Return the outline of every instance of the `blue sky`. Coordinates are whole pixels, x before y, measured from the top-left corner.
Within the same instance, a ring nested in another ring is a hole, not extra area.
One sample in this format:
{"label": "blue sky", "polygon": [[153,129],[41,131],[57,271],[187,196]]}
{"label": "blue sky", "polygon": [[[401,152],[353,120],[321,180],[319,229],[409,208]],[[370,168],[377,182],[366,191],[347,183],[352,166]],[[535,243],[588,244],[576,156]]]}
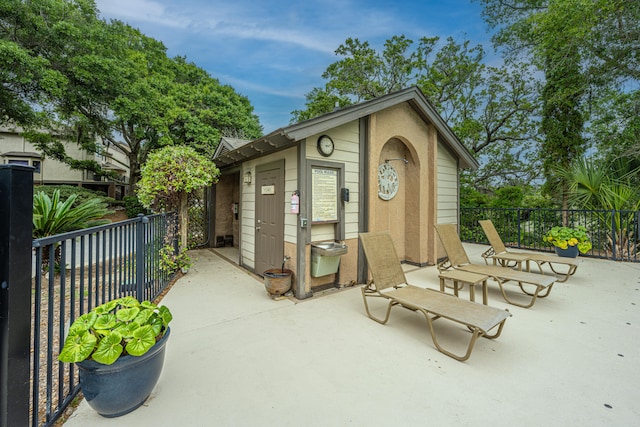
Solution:
{"label": "blue sky", "polygon": [[145,34],[163,42],[168,49],[169,56],[182,55],[249,99],[266,133],[288,124],[293,110],[304,108],[305,95],[315,87],[323,87],[325,82],[321,77],[327,66],[339,59],[333,51],[349,37],[369,42],[378,51],[387,39],[395,35],[405,35],[416,42],[421,37],[439,36],[442,40],[452,35],[457,41],[468,37],[474,44],[483,44],[487,51],[491,51],[487,28],[480,15],[481,9],[477,2],[462,0],[385,1],[381,0],[306,0],[302,1],[264,0],[241,0],[229,1],[207,0],[95,0],[104,19],[119,19],[139,29]]}

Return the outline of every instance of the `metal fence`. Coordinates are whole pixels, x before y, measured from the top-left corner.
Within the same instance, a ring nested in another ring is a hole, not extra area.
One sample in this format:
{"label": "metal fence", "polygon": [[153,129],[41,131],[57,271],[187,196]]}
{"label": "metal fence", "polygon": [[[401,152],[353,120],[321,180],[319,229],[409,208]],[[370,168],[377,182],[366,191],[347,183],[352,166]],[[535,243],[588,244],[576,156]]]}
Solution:
{"label": "metal fence", "polygon": [[63,364],[56,360],[64,342],[65,332],[77,317],[110,300],[129,295],[141,300],[155,300],[172,279],[172,274],[161,267],[160,249],[167,243],[177,248],[176,230],[177,216],[172,213],[140,217],[116,223],[33,240],[33,286],[32,373],[31,417],[33,426],[50,425],[70,403],[79,391],[77,372],[73,364]]}
{"label": "metal fence", "polygon": [[460,217],[460,234],[463,241],[486,244],[488,243],[478,221],[484,219],[491,219],[507,247],[545,251],[553,251],[553,247],[544,243],[543,237],[553,226],[585,226],[594,246],[585,256],[617,260],[639,262],[638,251],[640,247],[640,211],[598,210],[565,210],[518,208],[486,208],[461,208]]}

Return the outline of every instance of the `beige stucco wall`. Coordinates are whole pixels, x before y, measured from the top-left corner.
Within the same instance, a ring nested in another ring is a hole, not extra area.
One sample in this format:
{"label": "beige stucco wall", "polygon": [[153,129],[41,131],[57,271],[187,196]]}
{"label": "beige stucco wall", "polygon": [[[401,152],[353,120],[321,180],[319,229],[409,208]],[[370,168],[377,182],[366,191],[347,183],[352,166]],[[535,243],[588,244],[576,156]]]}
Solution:
{"label": "beige stucco wall", "polygon": [[[403,260],[419,264],[434,263],[436,259],[436,245],[433,225],[436,219],[437,134],[433,126],[425,123],[408,104],[403,104],[372,114],[370,122],[370,154],[369,161],[371,166],[369,179],[370,203],[369,210],[370,218],[369,231],[389,231],[399,256]],[[398,173],[399,181],[398,195],[387,202],[378,197],[377,167],[388,158],[405,158],[409,161],[406,165],[401,161],[389,161]]]}
{"label": "beige stucco wall", "polygon": [[239,203],[240,182],[239,173],[235,173],[223,174],[216,185],[215,212],[215,236],[211,236],[212,243],[215,244],[218,236],[223,237],[229,235],[233,235],[233,243],[235,247],[239,247],[239,231],[240,215],[236,218],[232,210],[232,203]]}

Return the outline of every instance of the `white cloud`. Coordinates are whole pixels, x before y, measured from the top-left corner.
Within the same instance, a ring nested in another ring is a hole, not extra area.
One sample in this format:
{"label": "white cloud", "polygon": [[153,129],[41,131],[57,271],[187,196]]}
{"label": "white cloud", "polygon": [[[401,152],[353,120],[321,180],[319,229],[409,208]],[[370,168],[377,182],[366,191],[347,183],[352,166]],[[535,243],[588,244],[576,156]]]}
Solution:
{"label": "white cloud", "polygon": [[305,95],[302,90],[297,93],[293,92],[289,89],[285,90],[279,90],[270,85],[263,85],[255,83],[255,82],[237,78],[229,75],[219,75],[215,76],[221,81],[221,83],[230,85],[242,92],[245,90],[258,92],[269,95],[294,99],[305,99]]}
{"label": "white cloud", "polygon": [[[134,26],[142,24],[160,25],[174,29],[181,29],[209,38],[215,36],[292,44],[303,48],[326,53],[332,53],[336,46],[332,37],[314,35],[315,30],[302,25],[298,28],[288,28],[279,21],[276,14],[256,17],[254,13],[249,13],[241,7],[234,10],[230,9],[221,9],[216,4],[214,8],[206,9],[207,4],[200,4],[195,10],[186,6],[177,10],[173,7],[169,8],[157,1],[147,0],[96,0],[97,4],[102,16],[117,18],[127,22]],[[239,2],[240,7],[244,2]]]}
{"label": "white cloud", "polygon": [[187,28],[191,22],[187,17],[182,17],[168,14],[164,5],[154,1],[144,0],[95,0],[101,15],[119,19],[126,22],[145,22],[153,24],[158,24],[173,28]]}

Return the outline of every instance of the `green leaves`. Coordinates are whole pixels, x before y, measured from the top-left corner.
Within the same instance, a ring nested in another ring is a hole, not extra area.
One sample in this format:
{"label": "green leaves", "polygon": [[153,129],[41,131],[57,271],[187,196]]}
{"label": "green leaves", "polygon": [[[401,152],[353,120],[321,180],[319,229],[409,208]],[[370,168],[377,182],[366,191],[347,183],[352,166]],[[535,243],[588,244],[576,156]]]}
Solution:
{"label": "green leaves", "polygon": [[441,41],[438,37],[422,37],[415,43],[403,35],[392,37],[386,41],[382,50],[374,50],[368,42],[350,38],[335,51],[339,59],[328,67],[322,76],[326,81],[325,88],[315,88],[306,95],[306,109],[292,112],[292,122],[308,119],[360,101],[372,99],[414,85],[418,86],[465,146],[482,162],[481,169],[472,176],[475,182],[485,188],[494,183],[511,182],[515,185],[530,181],[540,175],[536,147],[538,142],[536,93],[531,71],[526,64],[511,64],[500,67],[490,67],[484,64],[485,52],[481,45],[472,45],[469,40],[457,41],[451,37]]}
{"label": "green leaves", "polygon": [[113,331],[100,340],[100,341],[95,351],[92,356],[96,362],[109,365],[115,362],[122,353],[123,347],[121,343],[123,337],[117,331]]}
{"label": "green leaves", "polygon": [[[131,194],[149,152],[167,145],[182,144],[194,147],[203,154],[213,154],[222,135],[250,139],[261,136],[262,128],[249,100],[227,85],[223,85],[201,68],[181,57],[170,58],[163,43],[145,35],[139,30],[121,21],[100,19],[95,1],[41,0],[37,1],[3,0],[0,5],[0,123],[11,123],[40,130],[54,129],[63,140],[77,142],[80,149],[93,154],[91,147],[100,138],[115,145],[129,156]],[[78,169],[107,174],[100,164],[92,160],[79,160],[70,155],[74,148],[62,146],[58,137],[31,141],[45,154]]]}
{"label": "green leaves", "polygon": [[146,325],[134,331],[133,336],[128,342],[126,346],[126,349],[129,354],[135,356],[140,356],[144,354],[156,343],[155,336],[153,329],[150,325]]}
{"label": "green leaves", "polygon": [[87,200],[76,207],[72,207],[77,196],[73,194],[64,201],[61,200],[60,191],[56,190],[50,198],[45,192],[38,192],[34,194],[33,217],[33,238],[39,238],[109,223],[111,221],[100,219],[110,212],[106,207],[108,205],[98,198]]}
{"label": "green leaves", "polygon": [[61,362],[73,363],[88,359],[107,365],[114,363],[121,355],[126,354],[133,356],[140,356],[146,353],[156,342],[156,338],[162,336],[172,318],[170,310],[165,306],[159,307],[149,301],[140,302],[132,297],[124,297],[101,305],[90,312],[79,317],[71,326],[59,358]]}
{"label": "green leaves", "polygon": [[95,348],[97,341],[96,336],[85,330],[75,330],[71,329],[69,335],[65,341],[63,348],[58,358],[61,362],[74,363],[87,359],[91,355]]}

